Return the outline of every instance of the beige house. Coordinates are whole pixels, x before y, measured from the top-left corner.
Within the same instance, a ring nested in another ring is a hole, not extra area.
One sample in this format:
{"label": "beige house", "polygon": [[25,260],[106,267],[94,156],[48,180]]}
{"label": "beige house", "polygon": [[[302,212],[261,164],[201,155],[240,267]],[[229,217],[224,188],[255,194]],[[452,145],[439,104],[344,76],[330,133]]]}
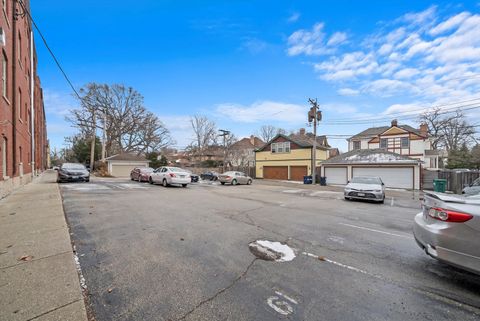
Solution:
{"label": "beige house", "polygon": [[119,154],[106,158],[108,169],[108,173],[113,176],[118,177],[128,177],[131,171],[136,167],[149,167],[149,161],[142,156],[138,156],[133,154],[123,153],[125,154]]}
{"label": "beige house", "polygon": [[265,142],[259,138],[255,136],[251,135],[250,137],[244,138],[234,143],[229,149],[228,153],[228,157],[229,165],[234,166],[246,167],[249,166],[255,166],[255,150],[264,146]]}

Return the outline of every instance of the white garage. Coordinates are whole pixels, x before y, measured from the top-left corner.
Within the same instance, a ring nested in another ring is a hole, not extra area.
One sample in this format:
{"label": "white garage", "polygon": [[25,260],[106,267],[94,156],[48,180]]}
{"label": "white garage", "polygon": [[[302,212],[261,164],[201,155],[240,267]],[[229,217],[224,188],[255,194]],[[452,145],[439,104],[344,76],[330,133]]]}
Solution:
{"label": "white garage", "polygon": [[106,158],[108,168],[108,172],[111,176],[118,177],[128,177],[131,171],[136,167],[149,167],[149,161],[142,156],[131,154],[118,154],[113,156]]}
{"label": "white garage", "polygon": [[327,185],[334,184],[344,185],[355,176],[379,176],[387,187],[405,189],[420,189],[420,175],[421,161],[381,149],[357,150],[348,152],[334,157],[322,162],[321,167],[321,176],[327,176]]}
{"label": "white garage", "polygon": [[344,167],[326,167],[324,176],[326,176],[327,182],[327,184],[339,185],[343,185],[347,184],[348,177],[347,174],[347,166],[342,166]]}
{"label": "white garage", "polygon": [[393,188],[412,189],[414,188],[414,167],[353,167],[352,177],[359,176],[379,176],[387,187]]}

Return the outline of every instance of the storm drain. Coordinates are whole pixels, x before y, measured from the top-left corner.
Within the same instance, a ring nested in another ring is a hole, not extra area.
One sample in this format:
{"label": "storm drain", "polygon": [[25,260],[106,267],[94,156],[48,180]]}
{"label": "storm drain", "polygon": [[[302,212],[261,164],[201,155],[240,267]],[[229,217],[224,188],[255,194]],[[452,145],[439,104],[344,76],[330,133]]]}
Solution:
{"label": "storm drain", "polygon": [[296,256],[292,248],[285,244],[279,242],[275,242],[266,240],[257,240],[249,244],[249,249],[253,255],[260,259],[269,261],[284,262],[292,261]]}

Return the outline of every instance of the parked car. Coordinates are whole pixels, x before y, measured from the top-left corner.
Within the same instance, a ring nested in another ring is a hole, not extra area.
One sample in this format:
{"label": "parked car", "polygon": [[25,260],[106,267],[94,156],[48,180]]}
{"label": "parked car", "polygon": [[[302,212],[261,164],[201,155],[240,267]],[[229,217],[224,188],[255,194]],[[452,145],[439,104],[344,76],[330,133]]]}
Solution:
{"label": "parked car", "polygon": [[200,178],[199,175],[193,173],[189,170],[184,169],[184,171],[189,173],[191,178],[191,182],[198,182]]}
{"label": "parked car", "polygon": [[214,171],[207,171],[209,172],[202,173],[200,176],[201,179],[203,180],[207,180],[216,181],[218,178],[219,173]]}
{"label": "parked car", "polygon": [[155,170],[154,169],[149,167],[136,167],[131,171],[130,176],[131,180],[135,180],[139,182],[147,182],[151,173]]}
{"label": "parked car", "polygon": [[436,259],[455,266],[475,273],[480,274],[480,234],[480,193],[472,196],[452,195],[443,193],[431,192],[425,192],[422,207],[422,212],[415,216],[414,223],[413,233],[418,245],[430,256]]}
{"label": "parked car", "polygon": [[385,196],[385,187],[380,177],[372,176],[358,176],[352,178],[344,188],[344,196],[346,200],[358,199],[371,200],[379,202],[384,204]]}
{"label": "parked car", "polygon": [[160,183],[166,187],[173,184],[178,184],[183,186],[181,187],[186,187],[191,181],[190,173],[180,168],[176,167],[160,167],[151,172],[149,176],[149,183],[152,184]]}
{"label": "parked car", "polygon": [[77,163],[63,163],[59,168],[57,172],[57,183],[65,182],[82,181],[89,182],[90,173],[83,164]]}
{"label": "parked car", "polygon": [[473,181],[473,183],[467,186],[462,190],[462,194],[469,195],[473,195],[480,194],[480,178],[477,178],[477,179]]}
{"label": "parked car", "polygon": [[227,183],[233,185],[241,184],[245,184],[249,185],[252,184],[252,178],[246,175],[245,173],[241,172],[232,171],[228,171],[218,176],[218,179],[222,185],[226,184]]}

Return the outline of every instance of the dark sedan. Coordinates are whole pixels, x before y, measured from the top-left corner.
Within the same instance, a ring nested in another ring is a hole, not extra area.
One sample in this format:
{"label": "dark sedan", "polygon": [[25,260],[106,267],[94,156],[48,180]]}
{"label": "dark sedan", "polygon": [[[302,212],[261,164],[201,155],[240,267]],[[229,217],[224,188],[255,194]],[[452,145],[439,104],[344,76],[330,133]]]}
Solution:
{"label": "dark sedan", "polygon": [[201,174],[200,177],[203,180],[209,180],[214,181],[218,179],[218,175],[220,174],[214,171],[210,171]]}
{"label": "dark sedan", "polygon": [[57,176],[57,183],[66,182],[80,181],[89,182],[90,173],[84,165],[79,163],[65,163],[58,169]]}

